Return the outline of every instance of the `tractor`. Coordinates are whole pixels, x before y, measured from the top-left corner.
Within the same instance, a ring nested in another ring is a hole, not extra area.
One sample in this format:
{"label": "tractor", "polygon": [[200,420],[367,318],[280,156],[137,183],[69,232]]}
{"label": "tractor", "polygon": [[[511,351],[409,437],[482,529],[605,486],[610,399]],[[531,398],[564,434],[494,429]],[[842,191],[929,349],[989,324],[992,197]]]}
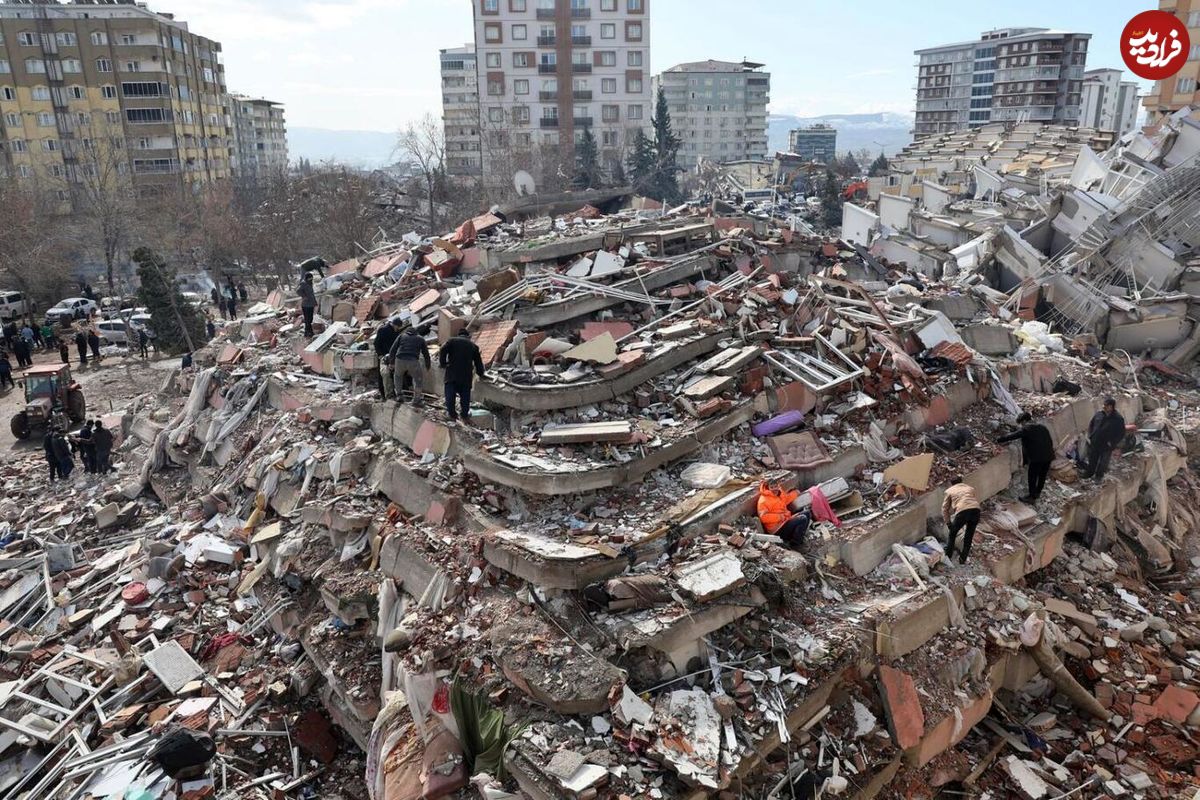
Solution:
{"label": "tractor", "polygon": [[77,424],[85,419],[86,407],[84,395],[80,386],[72,380],[69,365],[41,365],[27,368],[22,381],[25,394],[25,408],[11,419],[11,429],[14,436],[21,440],[29,439],[35,429],[55,426],[66,430],[68,422]]}

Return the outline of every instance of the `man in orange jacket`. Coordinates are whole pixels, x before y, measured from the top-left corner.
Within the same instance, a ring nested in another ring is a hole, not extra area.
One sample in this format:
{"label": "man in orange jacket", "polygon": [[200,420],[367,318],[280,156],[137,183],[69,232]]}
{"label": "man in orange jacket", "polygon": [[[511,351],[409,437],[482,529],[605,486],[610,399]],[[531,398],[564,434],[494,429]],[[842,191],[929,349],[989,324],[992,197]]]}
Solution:
{"label": "man in orange jacket", "polygon": [[811,520],[810,516],[807,512],[793,513],[788,506],[801,494],[798,490],[771,489],[765,481],[760,484],[757,505],[757,514],[766,533],[777,535],[791,548],[797,550],[801,549]]}

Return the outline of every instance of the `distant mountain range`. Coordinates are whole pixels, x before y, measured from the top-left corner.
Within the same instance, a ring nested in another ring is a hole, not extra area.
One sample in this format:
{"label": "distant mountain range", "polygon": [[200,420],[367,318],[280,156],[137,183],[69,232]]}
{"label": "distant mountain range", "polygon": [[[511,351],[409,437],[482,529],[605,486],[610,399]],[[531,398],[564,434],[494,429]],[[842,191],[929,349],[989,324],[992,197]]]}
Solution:
{"label": "distant mountain range", "polygon": [[[788,115],[770,115],[768,123],[768,143],[771,152],[787,150],[788,131],[794,128],[820,123],[831,125],[838,130],[838,153],[865,148],[877,152],[881,145],[887,154],[892,154],[911,142],[912,116],[884,112],[867,114],[826,115],[815,117],[800,117]],[[304,158],[314,163],[333,161],[366,168],[376,168],[395,163],[396,134],[376,131],[340,130],[291,126],[288,131],[290,157],[294,161]]]}
{"label": "distant mountain range", "polygon": [[768,142],[771,153],[786,150],[788,145],[788,133],[791,129],[820,123],[832,126],[838,131],[837,149],[839,153],[867,148],[876,153],[882,148],[886,154],[891,155],[911,142],[912,116],[888,112],[863,114],[832,114],[813,117],[799,117],[788,115],[770,115],[768,122]]}
{"label": "distant mountain range", "polygon": [[375,168],[395,163],[394,152],[397,136],[393,133],[375,131],[341,130],[301,127],[288,127],[289,158],[294,162],[305,158],[315,164],[327,161],[333,161],[363,168]]}

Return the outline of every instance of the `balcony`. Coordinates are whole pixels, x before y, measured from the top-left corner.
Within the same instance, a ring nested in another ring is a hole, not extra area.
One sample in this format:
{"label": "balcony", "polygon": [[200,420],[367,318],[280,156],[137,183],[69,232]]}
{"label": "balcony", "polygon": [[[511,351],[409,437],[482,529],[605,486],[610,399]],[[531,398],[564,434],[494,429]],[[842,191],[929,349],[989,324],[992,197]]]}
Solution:
{"label": "balcony", "polygon": [[571,8],[571,19],[590,19],[592,15],[591,13],[591,9],[587,8]]}
{"label": "balcony", "polygon": [[584,128],[593,126],[594,118],[590,116],[585,117],[574,117],[573,122],[574,126]]}
{"label": "balcony", "polygon": [[557,65],[555,64],[540,63],[538,66],[538,70],[539,74],[556,74],[557,70]]}
{"label": "balcony", "polygon": [[572,99],[576,101],[590,101],[593,97],[593,92],[590,90],[574,90],[572,93]]}
{"label": "balcony", "polygon": [[571,68],[572,72],[578,74],[584,74],[591,73],[593,69],[593,65],[589,63],[572,63]]}
{"label": "balcony", "polygon": [[554,35],[539,35],[537,38],[537,43],[539,47],[546,47],[555,46],[557,37]]}
{"label": "balcony", "polygon": [[590,46],[592,43],[592,37],[588,35],[584,35],[580,36],[572,35],[571,40],[572,45],[577,46]]}
{"label": "balcony", "polygon": [[556,102],[559,94],[555,91],[539,91],[539,102]]}
{"label": "balcony", "polygon": [[536,19],[541,20],[551,20],[555,19],[555,9],[538,8],[536,11]]}
{"label": "balcony", "polygon": [[545,128],[558,128],[559,124],[559,121],[557,117],[542,117],[539,121],[540,127]]}

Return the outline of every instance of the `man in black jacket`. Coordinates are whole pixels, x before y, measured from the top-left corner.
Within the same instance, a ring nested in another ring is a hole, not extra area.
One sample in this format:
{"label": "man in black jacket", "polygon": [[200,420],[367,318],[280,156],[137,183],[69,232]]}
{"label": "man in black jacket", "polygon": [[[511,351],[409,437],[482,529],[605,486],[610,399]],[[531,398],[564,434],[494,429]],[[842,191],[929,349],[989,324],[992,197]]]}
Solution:
{"label": "man in black jacket", "polygon": [[93,462],[94,471],[103,475],[112,470],[111,461],[111,453],[114,442],[114,438],[111,432],[102,426],[101,420],[97,419],[94,423],[92,435],[94,451]]}
{"label": "man in black jacket", "polygon": [[424,404],[424,385],[426,371],[431,368],[431,361],[425,338],[429,328],[425,326],[415,331],[411,326],[396,338],[389,351],[388,360],[394,362],[394,386],[395,398],[398,403],[403,403],[403,384],[406,376],[412,381],[413,406],[419,407]]}
{"label": "man in black jacket", "polygon": [[74,336],[74,340],[78,354],[81,366],[86,366],[88,359],[87,355],[88,345],[88,337],[82,330],[78,330]]}
{"label": "man in black jacket", "polygon": [[1104,402],[1102,410],[1096,413],[1089,424],[1088,435],[1088,461],[1080,477],[1099,480],[1103,478],[1109,466],[1113,450],[1122,442],[1125,436],[1125,419],[1117,412],[1115,400],[1109,396]]}
{"label": "man in black jacket", "polygon": [[379,363],[380,389],[383,400],[391,399],[393,395],[392,365],[389,359],[389,354],[403,327],[403,320],[398,316],[394,316],[378,330],[374,338],[374,349]]}
{"label": "man in black jacket", "polygon": [[305,272],[297,290],[299,296],[305,330],[304,335],[308,338],[312,338],[314,334],[312,325],[316,306],[317,305],[311,272]]}
{"label": "man in black jacket", "polygon": [[1036,502],[1044,488],[1051,464],[1055,457],[1055,450],[1052,436],[1048,428],[1043,424],[1033,422],[1030,413],[1022,413],[1016,421],[1022,426],[1017,431],[997,439],[1000,444],[1020,440],[1022,444],[1023,458],[1028,470],[1028,494],[1020,499],[1024,502]]}
{"label": "man in black jacket", "polygon": [[470,400],[474,376],[472,370],[480,377],[485,377],[485,372],[478,346],[470,340],[468,331],[464,329],[444,344],[439,351],[439,364],[443,370],[446,410],[451,423],[457,422],[459,416],[454,404],[457,397],[464,421],[469,421]]}

